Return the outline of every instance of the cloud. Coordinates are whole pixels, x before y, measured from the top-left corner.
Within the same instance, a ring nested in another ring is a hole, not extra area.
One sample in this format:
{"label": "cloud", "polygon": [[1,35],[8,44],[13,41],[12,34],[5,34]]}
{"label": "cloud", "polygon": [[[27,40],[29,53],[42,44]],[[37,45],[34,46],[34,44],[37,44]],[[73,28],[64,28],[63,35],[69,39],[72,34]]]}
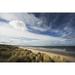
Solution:
{"label": "cloud", "polygon": [[[7,41],[5,42],[17,44],[37,45],[48,45],[46,46],[51,45],[66,45],[67,43],[71,44],[69,43],[71,42],[66,42],[70,40],[67,40],[67,36],[71,35],[73,31],[70,25],[72,22],[71,20],[69,24],[68,22],[62,23],[61,19],[60,22],[59,19],[60,19],[59,16],[56,16],[54,19],[53,16],[50,15],[49,17],[51,17],[50,21],[49,18],[47,20],[46,16],[37,17],[33,14],[29,14],[25,13],[26,14],[22,13],[18,13],[12,14],[14,13],[10,14],[9,13],[7,14],[0,14],[0,18],[7,21],[7,22],[1,20],[0,23],[0,36],[7,37],[7,38],[8,39],[2,38],[5,39],[4,42]],[[59,20],[60,23],[58,23]],[[73,43],[72,41],[71,45]],[[72,38],[71,36],[70,39]],[[0,41],[2,42],[1,39]],[[60,24],[62,25],[59,25]],[[66,25],[67,24],[69,25]]]}
{"label": "cloud", "polygon": [[[0,25],[0,36],[4,36],[4,39],[5,39],[4,42],[6,41],[7,43],[12,43],[13,44],[14,43],[14,44],[27,44],[28,45],[29,44],[29,45],[50,45],[50,43],[48,43],[52,41],[52,42],[54,41],[54,42],[59,40],[63,40],[64,39],[58,38],[59,37],[45,36],[45,35],[40,35],[40,34],[31,33],[31,32],[27,31],[27,28],[26,28],[25,23],[22,22],[22,21],[19,20],[10,21],[9,23],[6,23],[5,25]],[[7,37],[7,39],[5,37]],[[3,42],[0,40],[1,42]],[[17,39],[16,39],[17,38]],[[28,39],[28,40],[27,39]],[[30,39],[30,40],[29,40]],[[53,40],[53,41],[52,40]]]}

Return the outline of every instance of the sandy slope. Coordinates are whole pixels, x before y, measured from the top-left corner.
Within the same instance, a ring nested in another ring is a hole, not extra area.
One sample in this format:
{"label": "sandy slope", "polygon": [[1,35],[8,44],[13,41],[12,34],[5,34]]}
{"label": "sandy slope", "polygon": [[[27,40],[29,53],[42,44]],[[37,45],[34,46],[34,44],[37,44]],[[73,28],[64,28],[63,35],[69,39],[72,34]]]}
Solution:
{"label": "sandy slope", "polygon": [[47,52],[45,49],[44,51],[40,50],[40,51],[36,48],[29,48],[25,47],[27,48],[23,48],[26,49],[30,50],[35,53],[41,52],[39,53],[44,53],[50,56],[50,57],[55,59],[56,57],[56,61],[58,58],[58,62],[60,59],[61,61],[64,60],[75,62],[75,57],[68,55],[66,55],[58,53],[52,52]]}

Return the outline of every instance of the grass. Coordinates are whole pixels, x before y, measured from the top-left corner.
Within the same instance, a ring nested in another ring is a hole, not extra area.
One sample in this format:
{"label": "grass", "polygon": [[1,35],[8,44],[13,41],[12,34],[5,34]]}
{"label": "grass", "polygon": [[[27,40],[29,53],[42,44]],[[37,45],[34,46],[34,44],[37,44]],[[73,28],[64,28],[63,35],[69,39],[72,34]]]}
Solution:
{"label": "grass", "polygon": [[52,56],[48,55],[45,53],[38,52],[36,53],[30,50],[26,49],[19,48],[14,46],[6,45],[0,45],[0,62],[63,62],[68,61],[63,58],[59,56],[55,56],[51,57]]}

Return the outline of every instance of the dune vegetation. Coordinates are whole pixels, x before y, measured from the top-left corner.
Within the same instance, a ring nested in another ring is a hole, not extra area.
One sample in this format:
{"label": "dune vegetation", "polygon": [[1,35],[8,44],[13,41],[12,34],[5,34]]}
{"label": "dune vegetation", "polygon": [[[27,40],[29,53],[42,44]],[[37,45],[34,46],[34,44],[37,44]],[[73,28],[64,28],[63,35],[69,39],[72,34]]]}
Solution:
{"label": "dune vegetation", "polygon": [[49,55],[48,55],[45,53],[38,52],[36,53],[30,50],[21,48],[15,46],[7,45],[0,45],[0,62],[64,62],[68,60],[64,60],[66,59],[59,57],[61,56],[56,56],[52,57]]}

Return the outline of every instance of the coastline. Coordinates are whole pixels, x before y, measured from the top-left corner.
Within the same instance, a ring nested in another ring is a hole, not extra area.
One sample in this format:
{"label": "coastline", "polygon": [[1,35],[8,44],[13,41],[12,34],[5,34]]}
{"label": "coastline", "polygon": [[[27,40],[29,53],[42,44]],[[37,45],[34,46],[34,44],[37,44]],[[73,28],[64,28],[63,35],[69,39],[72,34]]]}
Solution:
{"label": "coastline", "polygon": [[57,53],[49,51],[44,50],[43,52],[43,50],[39,50],[39,47],[38,49],[36,48],[37,49],[31,48],[29,48],[25,47],[27,48],[21,47],[20,48],[29,50],[35,53],[40,53],[38,52],[46,54],[52,58],[52,59],[56,57],[57,58],[61,60],[62,61],[63,60],[67,60],[73,62],[75,62],[75,57],[68,55],[64,54],[60,53],[62,54],[58,53]]}
{"label": "coastline", "polygon": [[75,57],[72,56],[68,54],[67,56],[66,53],[62,54],[62,52],[58,53],[57,51],[55,52],[50,51],[50,49],[48,52],[47,48],[41,48],[37,47],[39,48],[35,47],[31,47],[33,48],[29,47],[16,46],[10,45],[0,45],[0,62],[75,62]]}

